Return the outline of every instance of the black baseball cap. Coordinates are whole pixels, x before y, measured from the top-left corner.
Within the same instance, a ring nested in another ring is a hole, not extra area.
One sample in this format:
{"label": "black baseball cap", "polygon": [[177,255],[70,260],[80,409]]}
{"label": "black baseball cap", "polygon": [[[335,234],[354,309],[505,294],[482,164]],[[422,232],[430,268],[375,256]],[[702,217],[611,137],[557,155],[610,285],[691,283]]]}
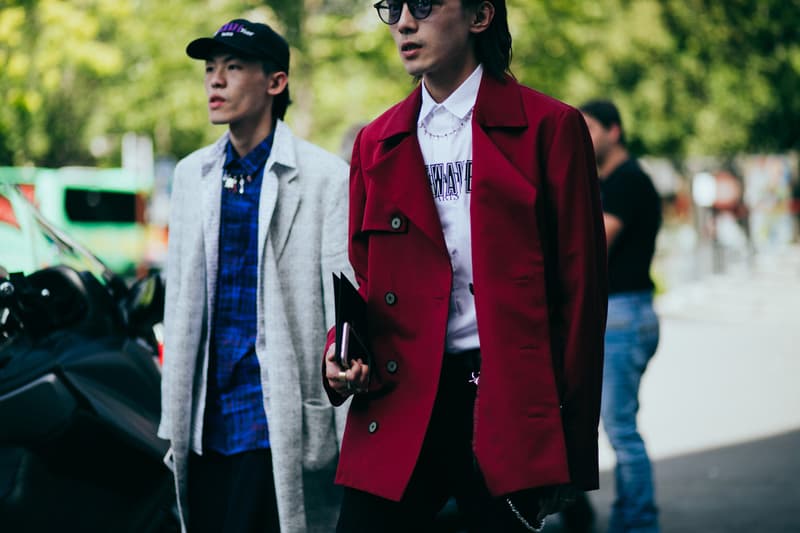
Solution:
{"label": "black baseball cap", "polygon": [[270,61],[279,69],[288,73],[289,67],[289,46],[285,39],[266,24],[252,22],[245,19],[235,19],[223,25],[212,37],[199,38],[189,43],[185,51],[191,58],[204,60],[221,50],[228,50],[246,57],[261,60]]}

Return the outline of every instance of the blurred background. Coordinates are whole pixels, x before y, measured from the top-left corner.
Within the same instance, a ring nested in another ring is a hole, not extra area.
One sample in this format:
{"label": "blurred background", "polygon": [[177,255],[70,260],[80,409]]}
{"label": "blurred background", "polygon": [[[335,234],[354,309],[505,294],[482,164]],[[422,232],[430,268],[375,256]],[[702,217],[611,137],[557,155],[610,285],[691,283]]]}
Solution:
{"label": "blurred background", "polygon": [[[665,531],[798,531],[800,396],[795,382],[800,373],[796,331],[800,298],[800,179],[797,174],[800,131],[800,8],[796,1],[624,0],[508,0],[514,47],[512,71],[524,83],[576,106],[593,97],[611,98],[620,108],[631,152],[642,159],[663,199],[665,217],[653,270],[658,287],[657,309],[663,321],[662,343],[643,384],[641,427],[654,457]],[[131,276],[164,266],[171,172],[177,160],[221,135],[224,129],[208,124],[201,62],[190,60],[183,51],[190,39],[210,35],[226,21],[242,16],[270,24],[287,37],[292,47],[290,82],[292,100],[286,120],[296,133],[348,159],[353,128],[368,121],[412,90],[388,32],[369,3],[350,0],[192,1],[183,0],[0,0],[0,181],[18,183],[48,219],[77,238],[119,272]],[[0,262],[9,270],[36,270],[36,256],[1,232],[10,208],[0,203]],[[760,440],[779,448],[751,447],[760,467],[738,476],[751,455],[737,455],[729,448]],[[603,489],[592,496],[602,520],[611,495],[611,479],[606,475]],[[713,517],[718,528],[695,529],[699,516]],[[772,518],[785,510],[786,518],[765,528],[765,503]],[[600,456],[604,469],[614,460],[606,445]],[[732,509],[751,519],[726,519]],[[700,505],[712,493],[718,507]]]}
{"label": "blurred background", "polygon": [[[78,227],[78,235],[119,269],[163,262],[170,175],[177,160],[219,136],[224,129],[208,124],[202,80],[204,65],[185,56],[185,45],[195,37],[212,34],[225,21],[241,16],[268,23],[286,35],[292,46],[290,126],[299,134],[347,158],[354,127],[367,121],[409,92],[413,84],[402,68],[387,31],[368,2],[345,0],[210,1],[206,2],[142,0],[0,1],[0,155],[1,179],[26,183],[57,223]],[[797,236],[798,196],[797,148],[800,144],[800,10],[795,2],[772,0],[731,2],[642,0],[600,0],[591,2],[508,0],[514,43],[513,72],[522,82],[574,105],[594,97],[612,98],[621,109],[632,152],[644,159],[664,200],[667,216],[655,275],[662,289],[724,269],[728,262],[792,242]],[[130,225],[124,246],[120,232],[111,234],[109,225]],[[54,201],[56,183],[72,192]],[[86,225],[97,226],[95,234],[80,232]]]}

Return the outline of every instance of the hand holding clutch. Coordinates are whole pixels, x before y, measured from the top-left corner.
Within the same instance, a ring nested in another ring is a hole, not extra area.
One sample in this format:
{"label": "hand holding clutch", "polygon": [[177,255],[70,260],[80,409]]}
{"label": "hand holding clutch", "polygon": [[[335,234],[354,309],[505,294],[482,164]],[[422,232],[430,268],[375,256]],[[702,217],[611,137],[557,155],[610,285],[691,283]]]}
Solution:
{"label": "hand holding clutch", "polygon": [[370,374],[369,365],[358,359],[352,360],[349,368],[345,369],[339,364],[338,355],[334,344],[331,345],[325,355],[325,376],[328,381],[328,385],[340,395],[346,398],[351,394],[358,393],[362,393],[368,390]]}

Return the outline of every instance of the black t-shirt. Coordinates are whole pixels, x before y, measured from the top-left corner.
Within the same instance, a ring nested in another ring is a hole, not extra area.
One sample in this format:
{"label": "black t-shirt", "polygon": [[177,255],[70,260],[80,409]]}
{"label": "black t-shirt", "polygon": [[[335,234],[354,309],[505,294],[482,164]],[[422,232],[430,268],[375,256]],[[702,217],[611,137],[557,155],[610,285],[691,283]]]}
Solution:
{"label": "black t-shirt", "polygon": [[655,249],[656,238],[661,222],[661,200],[650,178],[641,168],[635,159],[629,159],[618,167],[605,179],[600,179],[600,187],[603,211],[620,219],[622,223],[622,228],[609,249],[608,258],[609,294],[615,293],[652,290],[654,285],[650,276],[650,268]]}

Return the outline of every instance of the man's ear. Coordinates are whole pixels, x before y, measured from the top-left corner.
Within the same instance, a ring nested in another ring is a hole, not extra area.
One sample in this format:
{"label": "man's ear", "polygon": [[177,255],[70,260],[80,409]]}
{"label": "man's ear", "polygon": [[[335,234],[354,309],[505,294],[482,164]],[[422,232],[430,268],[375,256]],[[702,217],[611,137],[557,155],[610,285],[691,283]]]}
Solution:
{"label": "man's ear", "polygon": [[495,12],[494,5],[489,1],[484,1],[476,8],[470,28],[471,33],[480,33],[486,30],[490,25],[493,19]]}
{"label": "man's ear", "polygon": [[615,123],[611,124],[607,130],[609,133],[614,143],[618,145],[621,137],[621,125]]}
{"label": "man's ear", "polygon": [[288,83],[288,76],[285,72],[281,71],[277,71],[269,74],[268,79],[267,93],[271,95],[271,96],[275,96],[283,92],[285,88]]}

